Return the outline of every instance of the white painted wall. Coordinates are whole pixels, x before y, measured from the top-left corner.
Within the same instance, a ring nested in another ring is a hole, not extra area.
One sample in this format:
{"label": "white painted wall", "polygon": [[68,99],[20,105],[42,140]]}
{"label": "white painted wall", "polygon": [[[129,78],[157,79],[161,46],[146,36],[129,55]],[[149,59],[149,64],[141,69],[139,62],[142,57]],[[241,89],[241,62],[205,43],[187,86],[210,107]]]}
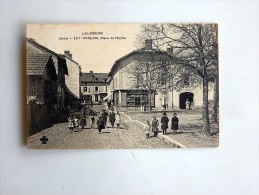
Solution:
{"label": "white painted wall", "polygon": [[68,74],[65,79],[65,82],[67,86],[72,93],[79,98],[80,96],[80,69],[79,65],[74,62],[68,58],[66,57],[65,56],[68,70]]}

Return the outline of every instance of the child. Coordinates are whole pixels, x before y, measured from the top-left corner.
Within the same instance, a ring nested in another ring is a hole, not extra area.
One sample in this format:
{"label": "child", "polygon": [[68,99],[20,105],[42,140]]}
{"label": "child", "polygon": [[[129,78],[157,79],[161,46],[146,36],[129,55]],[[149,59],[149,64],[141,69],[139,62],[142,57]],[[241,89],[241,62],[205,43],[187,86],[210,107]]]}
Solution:
{"label": "child", "polygon": [[150,138],[150,124],[148,120],[146,126],[145,124],[145,129],[146,139]]}
{"label": "child", "polygon": [[158,127],[159,123],[157,119],[156,120],[156,116],[153,116],[152,125],[152,132],[154,132],[154,137],[157,137],[158,131]]}
{"label": "child", "polygon": [[95,122],[95,118],[93,114],[92,114],[90,118],[91,125],[90,123],[91,126],[91,130],[92,129]]}
{"label": "child", "polygon": [[116,126],[117,131],[120,127],[120,119],[121,121],[119,112],[117,112],[115,116]]}
{"label": "child", "polygon": [[78,129],[79,125],[79,120],[76,116],[74,120],[75,124],[75,129]]}
{"label": "child", "polygon": [[70,130],[71,134],[73,132],[74,124],[74,119],[72,114],[71,113],[68,119],[68,126]]}

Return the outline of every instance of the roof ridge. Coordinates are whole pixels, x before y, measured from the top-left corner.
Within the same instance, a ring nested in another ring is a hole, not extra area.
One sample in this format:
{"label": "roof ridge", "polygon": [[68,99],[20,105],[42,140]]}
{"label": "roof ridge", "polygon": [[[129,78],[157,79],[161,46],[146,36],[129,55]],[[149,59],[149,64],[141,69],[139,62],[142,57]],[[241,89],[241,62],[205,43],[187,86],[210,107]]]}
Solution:
{"label": "roof ridge", "polygon": [[56,56],[59,57],[65,58],[63,56],[51,50],[45,46],[42,45],[36,41],[34,40],[36,39],[31,38],[27,38],[27,41],[44,49]]}

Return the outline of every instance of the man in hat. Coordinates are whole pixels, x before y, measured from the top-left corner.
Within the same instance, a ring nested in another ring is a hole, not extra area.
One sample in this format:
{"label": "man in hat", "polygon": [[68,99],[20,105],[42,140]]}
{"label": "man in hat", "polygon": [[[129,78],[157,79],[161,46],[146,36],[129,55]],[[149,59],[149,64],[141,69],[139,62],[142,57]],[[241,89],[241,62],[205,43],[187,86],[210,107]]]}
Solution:
{"label": "man in hat", "polygon": [[115,118],[115,114],[112,108],[111,111],[111,112],[109,116],[109,121],[111,124],[112,128],[114,128]]}
{"label": "man in hat", "polygon": [[164,112],[161,118],[161,128],[163,132],[163,135],[167,134],[166,133],[167,127],[168,129],[168,124],[169,120],[167,116],[166,112]]}
{"label": "man in hat", "polygon": [[106,126],[108,114],[105,109],[104,109],[101,116],[102,116],[104,125],[105,128]]}
{"label": "man in hat", "polygon": [[179,120],[176,113],[174,113],[172,119],[172,123],[171,128],[173,131],[174,136],[176,133],[177,135],[178,125]]}

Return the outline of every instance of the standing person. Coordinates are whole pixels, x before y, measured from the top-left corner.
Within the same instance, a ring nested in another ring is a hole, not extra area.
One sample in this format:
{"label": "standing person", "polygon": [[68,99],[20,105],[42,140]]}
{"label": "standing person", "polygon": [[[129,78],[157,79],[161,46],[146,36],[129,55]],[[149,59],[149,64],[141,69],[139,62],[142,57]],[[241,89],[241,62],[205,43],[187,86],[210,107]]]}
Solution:
{"label": "standing person", "polygon": [[190,101],[187,99],[185,103],[187,111],[188,110],[190,110]]}
{"label": "standing person", "polygon": [[166,131],[168,127],[168,124],[169,120],[166,113],[164,112],[161,118],[161,129],[163,130],[163,134],[164,136],[167,132]]}
{"label": "standing person", "polygon": [[90,119],[91,124],[89,125],[91,125],[91,129],[92,129],[95,122],[95,118],[93,113],[92,112]]}
{"label": "standing person", "polygon": [[79,125],[79,120],[76,116],[74,120],[75,124],[75,129],[78,129]]}
{"label": "standing person", "polygon": [[86,115],[84,110],[83,109],[80,122],[82,130],[83,128],[84,130],[84,128],[86,125]]}
{"label": "standing person", "polygon": [[119,112],[117,112],[115,116],[116,126],[117,131],[120,127],[120,120],[121,120]]}
{"label": "standing person", "polygon": [[174,136],[176,133],[177,135],[178,125],[179,120],[176,113],[174,113],[172,119],[172,124],[171,128],[173,131]]}
{"label": "standing person", "polygon": [[111,102],[112,101],[108,100],[107,104],[109,111],[111,107]]}
{"label": "standing person", "polygon": [[73,132],[74,126],[74,119],[72,114],[71,113],[68,119],[68,126],[71,133]]}
{"label": "standing person", "polygon": [[157,137],[158,131],[159,122],[156,118],[156,116],[153,116],[152,125],[151,123],[152,132],[154,132],[154,137]]}
{"label": "standing person", "polygon": [[109,121],[111,124],[112,128],[114,128],[115,118],[115,114],[113,110],[113,108],[109,116]]}
{"label": "standing person", "polygon": [[145,128],[146,139],[150,138],[150,125],[149,121],[147,121],[147,125],[146,123],[144,130]]}
{"label": "standing person", "polygon": [[97,121],[97,128],[99,132],[99,135],[101,133],[102,129],[106,128],[104,126],[104,124],[102,116],[99,116],[98,120]]}
{"label": "standing person", "polygon": [[105,109],[104,111],[103,109],[102,116],[104,124],[104,127],[106,127],[108,114]]}

